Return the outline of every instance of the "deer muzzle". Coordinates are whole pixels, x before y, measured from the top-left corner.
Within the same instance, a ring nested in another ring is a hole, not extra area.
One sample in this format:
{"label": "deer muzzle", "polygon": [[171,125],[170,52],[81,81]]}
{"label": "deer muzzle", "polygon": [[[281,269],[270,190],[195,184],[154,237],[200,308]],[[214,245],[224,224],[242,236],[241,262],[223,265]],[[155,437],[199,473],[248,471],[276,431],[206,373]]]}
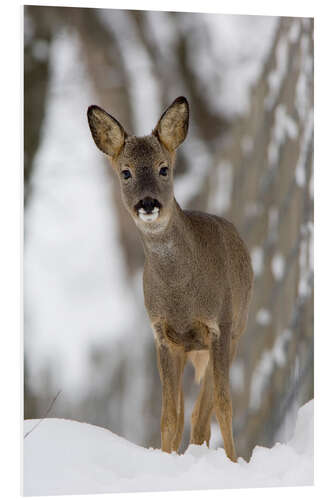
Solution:
{"label": "deer muzzle", "polygon": [[161,207],[161,203],[156,199],[149,197],[145,197],[136,204],[134,208],[139,218],[145,222],[151,222],[155,221],[158,217],[160,212]]}

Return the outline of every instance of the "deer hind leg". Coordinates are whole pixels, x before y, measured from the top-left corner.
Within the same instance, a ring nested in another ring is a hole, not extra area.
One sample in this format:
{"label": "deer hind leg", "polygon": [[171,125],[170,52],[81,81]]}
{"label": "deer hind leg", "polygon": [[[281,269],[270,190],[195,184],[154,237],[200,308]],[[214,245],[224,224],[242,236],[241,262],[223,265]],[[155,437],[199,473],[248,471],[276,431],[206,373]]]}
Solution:
{"label": "deer hind leg", "polygon": [[229,370],[231,362],[231,324],[222,324],[218,331],[212,331],[210,350],[210,357],[212,366],[213,378],[214,404],[215,413],[220,427],[224,443],[225,451],[230,460],[235,461],[237,460],[233,437],[232,424],[232,403],[230,391],[229,376]]}
{"label": "deer hind leg", "polygon": [[210,424],[214,401],[213,396],[213,383],[211,366],[210,363],[207,367],[202,383],[199,395],[192,414],[191,433],[190,443],[200,445],[206,442],[209,447],[209,445],[211,430]]}
{"label": "deer hind leg", "polygon": [[156,339],[156,345],[159,371],[162,385],[162,403],[161,426],[161,446],[162,450],[168,452],[177,451],[180,445],[182,437],[184,424],[184,407],[182,385],[182,378],[185,361],[185,352],[181,349],[172,349],[159,334]]}

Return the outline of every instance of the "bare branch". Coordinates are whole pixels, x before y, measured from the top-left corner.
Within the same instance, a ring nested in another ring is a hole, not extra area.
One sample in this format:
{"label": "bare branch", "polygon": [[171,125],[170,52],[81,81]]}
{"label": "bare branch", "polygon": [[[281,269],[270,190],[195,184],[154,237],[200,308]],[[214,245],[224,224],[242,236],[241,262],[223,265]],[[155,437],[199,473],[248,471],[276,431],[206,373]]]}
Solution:
{"label": "bare branch", "polygon": [[51,402],[49,406],[46,411],[45,415],[32,427],[32,429],[24,434],[24,439],[35,430],[40,423],[47,417],[51,410],[56,400],[62,391],[60,390],[59,390]]}

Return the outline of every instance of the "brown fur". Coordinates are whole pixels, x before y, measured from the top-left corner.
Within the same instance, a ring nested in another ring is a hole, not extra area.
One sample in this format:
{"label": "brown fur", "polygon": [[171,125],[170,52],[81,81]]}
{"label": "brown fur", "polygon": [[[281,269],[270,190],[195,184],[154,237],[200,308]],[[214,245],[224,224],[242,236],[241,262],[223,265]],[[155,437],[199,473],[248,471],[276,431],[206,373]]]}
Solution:
{"label": "brown fur", "polygon": [[[232,407],[229,383],[229,369],[236,352],[238,341],[246,326],[249,305],[253,281],[253,274],[248,250],[233,225],[223,218],[200,212],[182,210],[174,199],[173,190],[173,177],[175,150],[186,137],[189,115],[186,98],[180,97],[163,114],[151,135],[143,137],[128,136],[117,121],[99,108],[91,106],[88,112],[89,123],[96,145],[113,159],[112,164],[120,179],[122,196],[125,205],[137,225],[141,235],[146,258],[143,279],[145,305],[154,331],[159,370],[162,384],[162,408],[161,427],[162,449],[168,452],[179,449],[184,423],[184,404],[181,380],[186,360],[191,360],[195,367],[197,380],[202,380],[202,387],[192,415],[191,444],[209,443],[211,414],[215,411],[222,433],[226,453],[231,460],[236,460],[232,429]],[[158,219],[152,222],[144,222],[139,216],[137,205],[146,197],[157,200],[160,207]],[[121,173],[125,168],[131,172],[131,179],[124,180]],[[167,177],[160,174],[161,166],[168,167]]]}

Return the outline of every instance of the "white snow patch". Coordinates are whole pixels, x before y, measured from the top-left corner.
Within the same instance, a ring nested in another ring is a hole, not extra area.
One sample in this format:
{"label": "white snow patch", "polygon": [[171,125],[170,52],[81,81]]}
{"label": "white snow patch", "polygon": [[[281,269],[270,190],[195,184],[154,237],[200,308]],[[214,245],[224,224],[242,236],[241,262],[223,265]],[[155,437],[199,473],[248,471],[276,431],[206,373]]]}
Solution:
{"label": "white snow patch", "polygon": [[256,318],[257,323],[263,326],[266,326],[270,324],[271,322],[271,313],[266,309],[262,308],[260,309],[259,309],[257,313]]}
{"label": "white snow patch", "polygon": [[298,132],[298,128],[296,123],[290,115],[288,114],[285,105],[279,104],[275,111],[274,118],[274,122],[271,139],[268,148],[268,157],[269,165],[271,168],[276,166],[278,164],[280,148],[283,145],[287,138],[296,139]]}
{"label": "white snow patch", "polygon": [[277,99],[281,85],[283,81],[286,74],[288,63],[288,39],[282,37],[279,41],[276,50],[276,65],[270,73],[267,78],[269,87],[269,90],[264,102],[266,109],[272,109]]}
{"label": "white snow patch", "polygon": [[284,256],[280,253],[276,253],[273,257],[271,262],[272,270],[274,276],[276,280],[281,280],[284,274],[285,266],[285,260]]}
{"label": "white snow patch", "polygon": [[306,238],[303,238],[300,244],[299,259],[299,274],[298,293],[300,297],[304,297],[308,295],[312,289],[308,281],[309,274],[309,270],[310,266],[309,265],[308,256],[309,244]]}
{"label": "white snow patch", "polygon": [[277,240],[278,234],[279,213],[279,209],[277,207],[273,206],[269,208],[268,217],[268,237],[270,242],[274,242]]}
{"label": "white snow patch", "polygon": [[308,245],[309,259],[308,264],[310,272],[311,271],[313,271],[314,267],[314,225],[312,221],[309,221],[307,225],[308,235]]}
{"label": "white snow patch", "polygon": [[301,119],[304,121],[310,108],[313,108],[313,56],[312,51],[313,45],[311,44],[308,36],[303,33],[301,40],[301,52],[300,71],[296,87],[296,101],[295,99],[296,108]]}
{"label": "white snow patch", "polygon": [[272,348],[263,352],[259,361],[257,364],[252,377],[250,392],[250,410],[256,411],[260,408],[263,393],[269,385],[270,377],[276,366],[280,367],[284,365],[286,361],[285,347],[287,342],[291,339],[292,333],[289,329],[285,329],[276,339]]}
{"label": "white snow patch", "polygon": [[[298,113],[302,121],[305,122],[305,126],[301,142],[300,152],[295,172],[296,182],[300,187],[304,187],[306,182],[306,160],[308,152],[313,136],[314,119],[313,114],[313,64],[312,45],[308,36],[303,33],[301,40],[301,53],[300,72],[297,83],[296,90],[296,97],[295,102]],[[313,197],[313,193],[311,196],[311,186],[309,186],[310,192],[310,196]]]}
{"label": "white snow patch", "polygon": [[289,33],[289,39],[291,43],[296,43],[297,40],[299,36],[301,28],[301,23],[300,21],[296,19],[292,24]]}
{"label": "white snow patch", "polygon": [[227,161],[223,161],[217,166],[216,173],[216,177],[214,174],[213,183],[213,190],[209,199],[208,210],[220,215],[228,210],[230,203],[232,191],[232,185],[233,177],[232,164]]}
{"label": "white snow patch", "polygon": [[251,251],[251,257],[253,269],[255,276],[259,276],[262,272],[263,271],[264,253],[262,247],[256,246]]}
{"label": "white snow patch", "polygon": [[313,134],[313,110],[310,111],[309,117],[306,123],[305,129],[303,134],[300,151],[295,171],[295,176],[297,185],[304,188],[306,181],[306,160],[309,148],[312,140]]}
{"label": "white snow patch", "polygon": [[312,169],[311,176],[309,182],[308,190],[310,198],[313,200],[314,196],[314,178],[313,171]]}
{"label": "white snow patch", "polygon": [[[205,445],[199,446],[191,445],[184,455],[168,454],[159,450],[147,449],[135,445],[105,429],[90,425],[73,421],[57,419],[45,419],[24,441],[24,495],[55,495],[147,491],[206,489],[290,486],[313,485],[313,399],[299,410],[294,434],[291,440],[285,444],[278,443],[271,449],[259,446],[255,446],[249,464],[240,457],[237,463],[233,463],[227,458],[223,449],[208,449]],[[24,432],[29,431],[37,421],[28,420],[24,422]]]}
{"label": "white snow patch", "polygon": [[183,175],[175,177],[175,184],[174,189],[176,198],[180,204],[182,206],[186,207],[193,197],[198,194],[202,188],[203,183],[207,174],[211,171],[213,166],[211,153],[206,147],[204,142],[192,136],[189,136],[184,144],[183,153],[187,160],[188,170]]}
{"label": "white snow patch", "polygon": [[268,80],[269,90],[264,102],[266,109],[272,109],[278,99],[279,93],[288,69],[289,55],[289,43],[295,43],[299,35],[300,29],[300,24],[297,20],[293,22],[287,35],[280,38],[276,48],[276,63],[274,68],[267,77]]}

